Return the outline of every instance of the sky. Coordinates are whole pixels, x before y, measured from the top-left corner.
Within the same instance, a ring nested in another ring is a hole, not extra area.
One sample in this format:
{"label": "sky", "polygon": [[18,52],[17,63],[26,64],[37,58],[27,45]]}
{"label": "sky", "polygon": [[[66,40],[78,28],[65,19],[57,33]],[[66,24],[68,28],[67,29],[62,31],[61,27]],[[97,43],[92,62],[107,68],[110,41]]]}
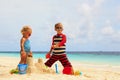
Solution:
{"label": "sky", "polygon": [[33,31],[33,32],[30,38],[31,46],[31,50],[34,51],[49,51],[51,45],[52,37],[52,36],[56,34],[54,30],[54,25],[59,22],[60,22],[64,25],[64,29],[63,33],[66,34],[67,38],[66,49],[68,51],[120,51],[120,0],[0,0],[0,51],[20,51],[20,40],[22,36],[20,30],[21,32],[22,27],[26,25],[30,25]]}

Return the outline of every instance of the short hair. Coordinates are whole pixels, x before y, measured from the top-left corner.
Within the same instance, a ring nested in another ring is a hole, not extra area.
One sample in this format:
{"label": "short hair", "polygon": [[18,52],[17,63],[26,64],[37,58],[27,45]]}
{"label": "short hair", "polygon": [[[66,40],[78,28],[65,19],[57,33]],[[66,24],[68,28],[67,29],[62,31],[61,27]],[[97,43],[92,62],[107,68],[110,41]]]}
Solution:
{"label": "short hair", "polygon": [[58,27],[62,27],[63,29],[63,27],[62,23],[56,23],[55,25],[55,29]]}
{"label": "short hair", "polygon": [[31,30],[30,26],[26,25],[25,27],[24,25],[21,31],[22,35],[23,34],[27,32],[29,32],[31,35],[32,31],[32,28]]}

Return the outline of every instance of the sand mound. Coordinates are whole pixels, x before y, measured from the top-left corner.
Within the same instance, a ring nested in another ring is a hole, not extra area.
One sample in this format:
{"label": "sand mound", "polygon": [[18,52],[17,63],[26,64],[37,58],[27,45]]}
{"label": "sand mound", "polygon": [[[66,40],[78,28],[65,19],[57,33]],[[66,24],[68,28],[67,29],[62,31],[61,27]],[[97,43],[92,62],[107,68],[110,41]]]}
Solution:
{"label": "sand mound", "polygon": [[39,58],[37,63],[33,63],[33,58],[31,57],[27,57],[27,62],[28,66],[27,70],[27,74],[36,73],[42,73],[40,74],[46,73],[50,73],[54,74],[56,72],[54,70],[50,68],[45,66],[43,62],[43,59]]}

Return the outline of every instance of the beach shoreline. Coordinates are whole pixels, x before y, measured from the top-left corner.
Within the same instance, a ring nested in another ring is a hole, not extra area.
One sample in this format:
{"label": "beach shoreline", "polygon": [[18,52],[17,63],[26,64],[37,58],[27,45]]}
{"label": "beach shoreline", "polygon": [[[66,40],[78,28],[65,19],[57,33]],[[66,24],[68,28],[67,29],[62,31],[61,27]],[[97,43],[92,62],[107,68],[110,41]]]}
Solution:
{"label": "beach shoreline", "polygon": [[[120,66],[116,66],[106,65],[108,64],[104,65],[91,64],[81,63],[80,63],[76,61],[75,63],[75,61],[71,61],[72,65],[73,65],[74,71],[79,71],[83,74],[77,76],[73,75],[68,75],[62,74],[63,67],[62,66],[60,63],[61,62],[57,62],[55,63],[59,65],[58,66],[59,74],[55,74],[47,73],[45,74],[33,73],[29,75],[27,74],[22,75],[18,74],[11,74],[9,73],[11,69],[17,68],[15,67],[18,65],[20,58],[14,57],[0,57],[0,80],[55,80],[53,79],[60,80],[120,80]],[[55,66],[54,65],[51,67],[54,71],[55,70]],[[38,62],[37,61],[37,59],[34,59],[34,63]],[[44,61],[46,61],[45,59]]]}

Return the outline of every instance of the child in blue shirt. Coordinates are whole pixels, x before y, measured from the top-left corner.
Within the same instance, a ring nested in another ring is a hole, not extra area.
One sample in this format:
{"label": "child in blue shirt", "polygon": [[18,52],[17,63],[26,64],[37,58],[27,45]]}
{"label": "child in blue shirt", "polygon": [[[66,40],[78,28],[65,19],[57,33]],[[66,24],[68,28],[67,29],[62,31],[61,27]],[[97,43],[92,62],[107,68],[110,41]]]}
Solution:
{"label": "child in blue shirt", "polygon": [[26,64],[26,62],[27,56],[32,57],[32,53],[30,44],[29,37],[31,36],[32,30],[29,26],[24,26],[21,31],[22,35],[23,35],[20,41],[20,46],[21,48],[20,53],[21,59],[19,63],[22,64]]}

